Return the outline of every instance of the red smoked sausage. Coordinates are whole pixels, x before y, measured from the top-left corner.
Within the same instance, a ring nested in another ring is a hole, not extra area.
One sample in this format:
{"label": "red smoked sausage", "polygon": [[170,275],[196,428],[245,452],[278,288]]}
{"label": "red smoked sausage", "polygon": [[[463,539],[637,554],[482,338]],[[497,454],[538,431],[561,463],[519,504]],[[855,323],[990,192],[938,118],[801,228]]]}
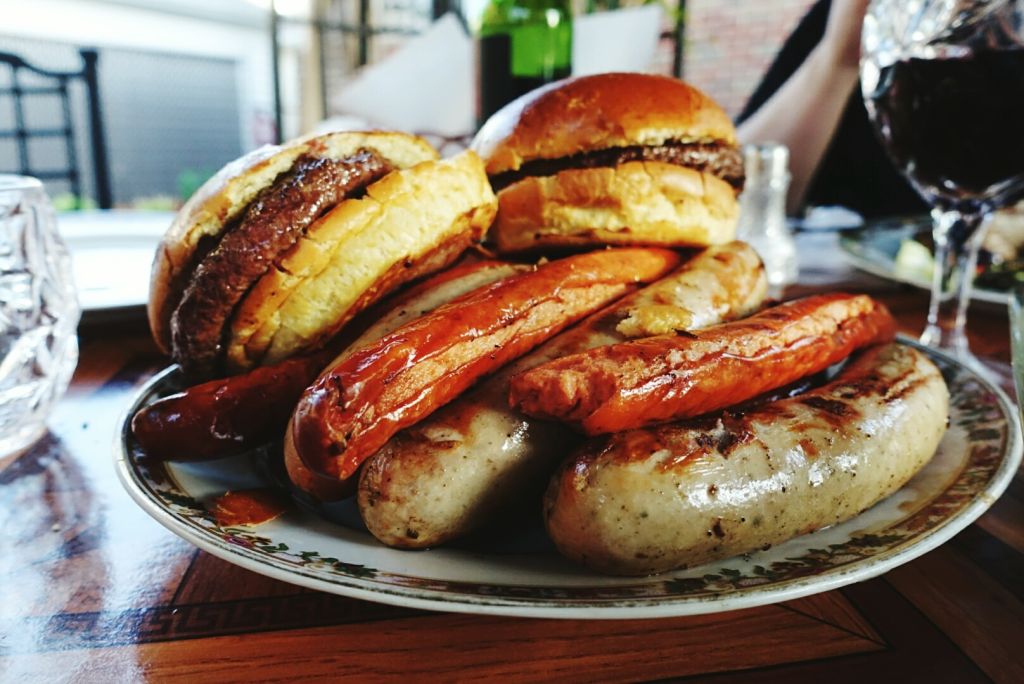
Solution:
{"label": "red smoked sausage", "polygon": [[530,272],[479,289],[412,322],[336,364],[305,392],[291,421],[295,448],[302,461],[312,470],[343,480],[351,477],[362,463],[398,431],[415,423],[459,395],[477,379],[503,366],[578,320],[632,290],[638,284],[655,280],[679,264],[681,258],[671,250],[651,248],[625,248],[592,252],[547,263]]}
{"label": "red smoked sausage", "polygon": [[379,307],[376,314],[369,312],[367,321],[377,319],[370,327],[353,324],[334,340],[327,349],[316,354],[291,359],[242,374],[203,383],[157,401],[141,409],[132,419],[132,432],[147,455],[161,460],[190,461],[209,460],[237,454],[281,438],[292,412],[302,393],[342,348],[352,349],[377,340],[408,321],[472,290],[522,271],[527,267],[492,261],[481,261],[460,266],[429,278]]}
{"label": "red smoked sausage", "polygon": [[820,371],[841,360],[860,347],[893,339],[896,325],[886,308],[869,297],[837,293],[810,297],[778,305],[745,319],[711,327],[693,334],[664,335],[598,348],[546,363],[512,378],[509,404],[532,416],[574,423],[589,435],[617,432],[675,419],[691,417],[733,405]]}

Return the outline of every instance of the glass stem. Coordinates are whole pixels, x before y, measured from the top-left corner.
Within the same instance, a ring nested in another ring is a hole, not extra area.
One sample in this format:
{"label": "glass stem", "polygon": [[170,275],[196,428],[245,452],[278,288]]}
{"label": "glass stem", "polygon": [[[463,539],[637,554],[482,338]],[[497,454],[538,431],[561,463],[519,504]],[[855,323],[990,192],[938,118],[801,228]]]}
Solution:
{"label": "glass stem", "polygon": [[935,266],[933,271],[932,292],[927,325],[921,337],[921,343],[949,351],[961,356],[969,353],[965,328],[971,290],[982,234],[979,229],[984,217],[982,213],[963,213],[953,210],[936,209],[932,210],[935,251]]}

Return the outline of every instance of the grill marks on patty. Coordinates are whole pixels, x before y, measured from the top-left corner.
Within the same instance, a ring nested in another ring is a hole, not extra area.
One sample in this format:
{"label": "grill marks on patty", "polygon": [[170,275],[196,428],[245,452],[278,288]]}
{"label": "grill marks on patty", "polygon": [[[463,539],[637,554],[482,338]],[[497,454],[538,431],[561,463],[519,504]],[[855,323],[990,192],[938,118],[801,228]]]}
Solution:
{"label": "grill marks on patty", "polygon": [[217,244],[201,257],[172,317],[171,326],[174,357],[189,375],[208,376],[220,371],[227,324],[236,307],[251,287],[273,267],[276,259],[299,240],[311,224],[343,200],[351,197],[392,170],[391,165],[373,151],[362,149],[353,155],[339,160],[304,155],[298,158],[290,170],[278,176],[272,184],[262,190],[237,219],[225,228]]}
{"label": "grill marks on patty", "polygon": [[525,162],[519,169],[496,174],[491,180],[495,193],[524,178],[534,176],[551,176],[565,170],[616,166],[630,161],[659,161],[687,167],[714,175],[731,185],[737,193],[743,189],[744,175],[742,155],[738,148],[718,142],[691,142],[669,141],[657,146],[630,146],[589,151],[554,159],[536,159]]}

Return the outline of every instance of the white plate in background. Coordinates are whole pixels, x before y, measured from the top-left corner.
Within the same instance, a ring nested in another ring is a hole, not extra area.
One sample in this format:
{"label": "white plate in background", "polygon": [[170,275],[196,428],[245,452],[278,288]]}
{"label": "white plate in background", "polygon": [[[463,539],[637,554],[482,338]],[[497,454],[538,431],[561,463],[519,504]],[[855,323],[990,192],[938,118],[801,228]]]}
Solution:
{"label": "white plate in background", "polygon": [[148,298],[150,270],[157,245],[174,217],[173,212],[120,210],[96,210],[58,214],[58,228],[67,245],[72,258],[73,274],[83,314],[145,306]]}

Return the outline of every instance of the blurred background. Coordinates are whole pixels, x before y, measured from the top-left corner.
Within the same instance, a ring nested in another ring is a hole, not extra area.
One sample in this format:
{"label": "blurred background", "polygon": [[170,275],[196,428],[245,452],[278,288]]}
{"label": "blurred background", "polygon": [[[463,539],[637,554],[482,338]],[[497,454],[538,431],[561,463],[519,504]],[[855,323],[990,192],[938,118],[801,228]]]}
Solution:
{"label": "blurred background", "polygon": [[[15,0],[0,0],[5,20],[0,28],[0,53],[14,56],[41,70],[65,75],[55,89],[48,75],[0,63],[0,172],[30,172],[43,179],[58,209],[114,207],[165,211],[176,207],[217,168],[250,149],[317,129],[366,125],[396,125],[393,116],[426,116],[405,126],[457,145],[470,133],[471,112],[451,114],[472,107],[472,74],[469,33],[487,0]],[[575,71],[630,69],[682,76],[708,93],[734,115],[738,113],[780,46],[811,2],[807,0],[661,0],[575,0]],[[394,73],[413,60],[431,71],[430,83],[413,77],[408,85],[396,82]],[[415,113],[396,96],[451,104]],[[621,47],[610,54],[599,46],[613,36]],[[434,22],[449,13],[449,27]],[[374,110],[391,114],[375,121]]]}

